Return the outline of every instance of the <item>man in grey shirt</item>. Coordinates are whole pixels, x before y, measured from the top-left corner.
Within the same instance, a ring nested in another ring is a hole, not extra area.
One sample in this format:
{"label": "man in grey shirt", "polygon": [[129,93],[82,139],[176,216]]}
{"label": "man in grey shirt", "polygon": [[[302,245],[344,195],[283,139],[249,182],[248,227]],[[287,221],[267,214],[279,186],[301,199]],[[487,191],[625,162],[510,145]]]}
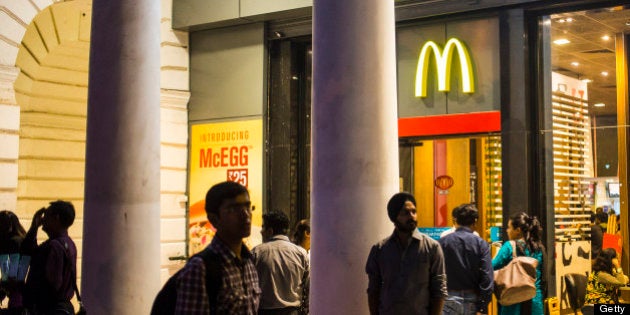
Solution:
{"label": "man in grey shirt", "polygon": [[263,215],[263,223],[261,232],[263,239],[263,243],[255,247],[252,251],[256,268],[258,272],[260,287],[262,291],[258,315],[296,315],[308,308],[309,270],[309,259],[306,250],[292,243],[287,236],[289,224],[289,219],[283,212],[273,211]]}
{"label": "man in grey shirt", "polygon": [[383,315],[414,314],[422,315],[429,314],[436,315],[441,314],[444,300],[447,296],[446,276],[443,253],[439,243],[417,230],[416,200],[410,193],[402,192],[394,195],[387,204],[388,216],[396,227],[392,235],[373,246],[368,257],[366,268],[369,280],[368,289],[368,298],[370,313]]}

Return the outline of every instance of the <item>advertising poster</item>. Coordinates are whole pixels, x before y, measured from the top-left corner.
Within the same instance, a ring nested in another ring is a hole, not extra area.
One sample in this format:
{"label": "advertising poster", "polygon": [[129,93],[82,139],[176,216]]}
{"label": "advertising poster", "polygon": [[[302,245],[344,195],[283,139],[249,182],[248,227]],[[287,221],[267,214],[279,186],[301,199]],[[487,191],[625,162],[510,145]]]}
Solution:
{"label": "advertising poster", "polygon": [[250,198],[254,209],[252,213],[252,229],[251,236],[244,241],[250,249],[262,242],[260,231],[262,223],[262,178],[263,136],[262,119],[202,124],[192,126],[191,135],[189,189],[189,198],[190,202],[188,231],[189,235],[189,254],[192,255],[204,249],[210,242],[215,233],[215,229],[208,220],[204,209],[206,192],[214,184],[228,180],[238,182],[247,187],[250,193]]}

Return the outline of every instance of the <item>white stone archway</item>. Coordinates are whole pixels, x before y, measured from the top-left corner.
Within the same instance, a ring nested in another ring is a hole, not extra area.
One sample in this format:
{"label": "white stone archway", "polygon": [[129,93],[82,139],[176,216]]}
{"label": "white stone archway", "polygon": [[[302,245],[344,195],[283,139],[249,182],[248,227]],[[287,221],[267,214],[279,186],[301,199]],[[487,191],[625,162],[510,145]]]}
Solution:
{"label": "white stone archway", "polygon": [[[82,231],[84,157],[91,0],[56,1],[44,0],[0,0],[0,208],[15,210],[27,228],[34,210],[57,198],[72,200],[77,208],[77,219],[70,233],[80,247]],[[162,276],[163,281],[176,267],[167,257],[184,255],[186,233],[185,218],[188,127],[187,106],[189,97],[188,70],[188,33],[171,30],[171,0],[163,0],[161,24],[161,212]]]}

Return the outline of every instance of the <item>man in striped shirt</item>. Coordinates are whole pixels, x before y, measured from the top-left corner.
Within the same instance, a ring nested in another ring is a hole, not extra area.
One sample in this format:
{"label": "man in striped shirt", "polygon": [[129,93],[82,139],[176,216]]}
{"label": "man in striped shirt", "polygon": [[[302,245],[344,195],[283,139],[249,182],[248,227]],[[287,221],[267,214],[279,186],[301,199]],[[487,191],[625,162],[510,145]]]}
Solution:
{"label": "man in striped shirt", "polygon": [[261,292],[259,286],[258,277],[251,253],[241,240],[251,234],[251,213],[252,209],[249,194],[245,187],[235,182],[223,182],[213,186],[207,193],[205,203],[205,208],[209,220],[216,229],[216,233],[211,243],[208,247],[212,252],[220,257],[221,264],[220,268],[221,282],[215,295],[206,286],[206,264],[201,257],[193,257],[180,272],[176,282],[177,294],[175,309],[175,314],[199,315],[214,314],[240,314],[255,315],[257,311]]}

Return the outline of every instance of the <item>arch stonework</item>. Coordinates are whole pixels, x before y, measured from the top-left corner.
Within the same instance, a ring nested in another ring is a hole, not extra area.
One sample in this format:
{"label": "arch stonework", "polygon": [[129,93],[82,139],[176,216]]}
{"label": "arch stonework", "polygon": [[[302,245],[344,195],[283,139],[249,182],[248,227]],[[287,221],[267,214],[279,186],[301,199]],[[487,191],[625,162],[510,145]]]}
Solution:
{"label": "arch stonework", "polygon": [[[72,200],[77,209],[77,219],[70,232],[80,249],[83,229],[83,186],[85,155],[85,142],[91,8],[91,0],[52,1],[48,0],[0,0],[0,144],[0,208],[15,210],[24,225],[28,227],[33,213],[51,200],[60,199]],[[180,265],[169,261],[168,257],[185,255],[186,228],[185,223],[188,126],[187,106],[189,97],[188,70],[188,33],[171,30],[172,0],[162,0],[161,5],[161,98],[160,102],[161,124],[161,232],[162,281]]]}

